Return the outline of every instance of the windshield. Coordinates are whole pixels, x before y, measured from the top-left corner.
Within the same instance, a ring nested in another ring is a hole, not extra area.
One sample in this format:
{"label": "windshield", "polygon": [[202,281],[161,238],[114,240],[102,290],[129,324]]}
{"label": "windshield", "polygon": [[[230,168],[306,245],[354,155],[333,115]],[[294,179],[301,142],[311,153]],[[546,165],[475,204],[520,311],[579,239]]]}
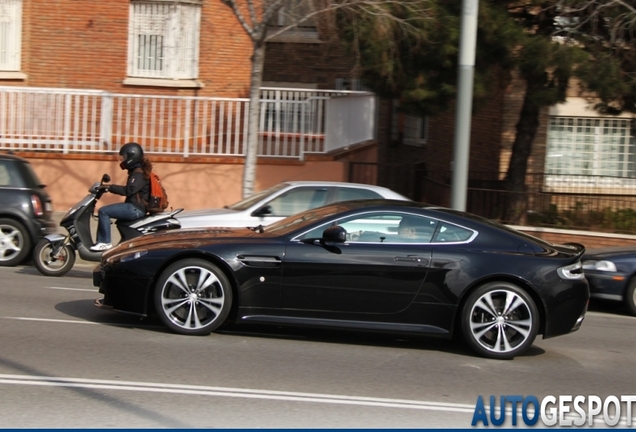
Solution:
{"label": "windshield", "polygon": [[353,208],[345,202],[314,209],[308,210],[286,218],[264,227],[264,231],[269,234],[284,235],[303,229],[310,225],[319,221],[327,222],[324,220],[330,216]]}
{"label": "windshield", "polygon": [[286,185],[288,184],[282,183],[277,185],[259,192],[244,199],[234,204],[225,207],[232,210],[241,211],[246,210],[252,206],[256,203],[284,188],[288,186]]}

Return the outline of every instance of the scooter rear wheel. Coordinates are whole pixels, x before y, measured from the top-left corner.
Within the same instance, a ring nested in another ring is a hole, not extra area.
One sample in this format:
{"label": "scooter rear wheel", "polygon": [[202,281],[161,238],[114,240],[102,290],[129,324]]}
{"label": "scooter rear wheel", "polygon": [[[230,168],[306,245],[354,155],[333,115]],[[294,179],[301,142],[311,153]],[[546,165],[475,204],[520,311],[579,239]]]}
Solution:
{"label": "scooter rear wheel", "polygon": [[57,255],[53,256],[53,250],[57,245],[43,238],[35,247],[33,255],[33,263],[40,273],[47,276],[62,276],[71,270],[75,262],[75,251],[70,245],[65,245],[62,247]]}

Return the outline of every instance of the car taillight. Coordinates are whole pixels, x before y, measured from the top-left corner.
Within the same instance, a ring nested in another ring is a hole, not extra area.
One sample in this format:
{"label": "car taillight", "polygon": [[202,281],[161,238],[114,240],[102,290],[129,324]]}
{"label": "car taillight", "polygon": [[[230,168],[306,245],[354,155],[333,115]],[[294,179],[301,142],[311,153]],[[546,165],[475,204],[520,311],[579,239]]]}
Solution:
{"label": "car taillight", "polygon": [[40,198],[36,195],[32,195],[31,197],[31,201],[33,209],[35,216],[43,216],[44,214],[43,207]]}

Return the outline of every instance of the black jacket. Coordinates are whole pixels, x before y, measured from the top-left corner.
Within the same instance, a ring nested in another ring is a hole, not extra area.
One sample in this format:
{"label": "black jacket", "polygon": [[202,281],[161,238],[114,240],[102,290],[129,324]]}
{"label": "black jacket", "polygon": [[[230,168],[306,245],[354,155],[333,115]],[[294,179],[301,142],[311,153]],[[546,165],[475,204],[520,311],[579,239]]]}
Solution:
{"label": "black jacket", "polygon": [[121,195],[126,197],[124,202],[133,204],[136,207],[146,213],[147,209],[147,203],[149,198],[150,186],[150,182],[144,175],[142,169],[135,167],[132,169],[128,170],[128,178],[125,186],[112,184],[108,187],[108,191],[114,194]]}

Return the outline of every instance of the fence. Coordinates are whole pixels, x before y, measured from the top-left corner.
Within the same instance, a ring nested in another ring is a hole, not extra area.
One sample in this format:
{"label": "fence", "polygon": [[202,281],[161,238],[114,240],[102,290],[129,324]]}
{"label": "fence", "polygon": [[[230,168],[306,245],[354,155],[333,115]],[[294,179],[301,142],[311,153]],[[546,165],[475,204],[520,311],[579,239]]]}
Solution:
{"label": "fence", "polygon": [[[115,151],[123,142],[136,141],[143,145],[148,153],[165,155],[244,156],[246,151],[249,100],[242,98],[191,97],[120,94],[96,90],[56,89],[6,86],[0,88],[0,149],[10,150],[49,151],[65,153],[80,152],[99,153]],[[372,139],[375,131],[375,98],[372,93],[364,92],[261,88],[258,156],[304,159],[305,153],[323,153]],[[341,122],[344,117],[351,126]],[[329,131],[338,129],[338,135]]]}
{"label": "fence", "polygon": [[[563,175],[540,173],[531,173],[526,176],[526,189],[522,192],[513,192],[506,190],[505,173],[471,172],[468,180],[466,211],[504,223],[630,234],[636,234],[636,178],[603,176]],[[380,164],[351,162],[349,181],[372,183],[370,179],[377,179],[377,184],[389,187],[415,200],[448,207],[450,203],[452,176],[452,171],[427,171],[420,166],[411,164]],[[509,220],[506,216],[507,205],[521,194],[523,210],[522,220]]]}

